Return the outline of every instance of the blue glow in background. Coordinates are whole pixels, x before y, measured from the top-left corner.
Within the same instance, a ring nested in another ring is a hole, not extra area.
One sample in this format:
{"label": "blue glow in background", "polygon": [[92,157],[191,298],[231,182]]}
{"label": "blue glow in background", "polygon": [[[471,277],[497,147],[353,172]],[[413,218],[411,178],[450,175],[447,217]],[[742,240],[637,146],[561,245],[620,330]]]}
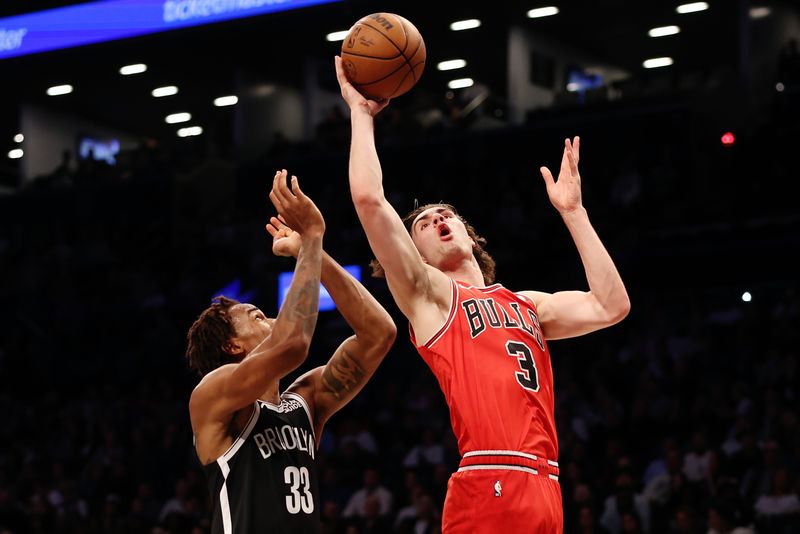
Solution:
{"label": "blue glow in background", "polygon": [[[294,271],[280,273],[278,277],[278,310],[281,307],[288,291],[293,277]],[[336,307],[327,290],[320,284],[319,307],[319,312],[334,310]],[[347,272],[353,276],[356,280],[361,281],[361,267],[358,265],[348,265],[343,267]]]}
{"label": "blue glow in background", "polygon": [[213,23],[340,1],[336,0],[108,0],[42,11],[0,19],[0,59],[13,57],[172,30],[182,28]]}

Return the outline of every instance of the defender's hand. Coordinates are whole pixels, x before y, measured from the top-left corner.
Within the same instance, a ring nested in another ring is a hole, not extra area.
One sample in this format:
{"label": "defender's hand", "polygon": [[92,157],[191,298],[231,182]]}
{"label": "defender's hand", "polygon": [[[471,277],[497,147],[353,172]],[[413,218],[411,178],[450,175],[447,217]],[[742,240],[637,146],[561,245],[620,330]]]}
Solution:
{"label": "defender's hand", "polygon": [[286,184],[287,170],[282,170],[277,172],[274,178],[272,189],[269,196],[279,215],[288,226],[300,233],[302,237],[322,236],[325,229],[325,222],[319,210],[310,198],[301,191],[296,175],[291,177],[291,188]]}
{"label": "defender's hand", "polygon": [[299,253],[301,242],[301,237],[299,233],[294,231],[282,221],[275,217],[271,217],[270,222],[266,226],[267,231],[273,238],[272,250],[275,255],[280,256],[290,256],[296,258]]}

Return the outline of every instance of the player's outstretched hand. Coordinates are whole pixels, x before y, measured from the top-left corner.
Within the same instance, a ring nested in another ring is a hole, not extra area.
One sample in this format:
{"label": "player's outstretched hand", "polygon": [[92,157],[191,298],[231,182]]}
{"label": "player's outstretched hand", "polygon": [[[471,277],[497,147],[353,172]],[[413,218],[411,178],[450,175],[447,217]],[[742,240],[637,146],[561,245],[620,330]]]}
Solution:
{"label": "player's outstretched hand", "polygon": [[545,181],[549,198],[554,207],[562,214],[573,211],[582,207],[581,180],[578,168],[580,145],[580,138],[576,135],[571,143],[570,139],[565,139],[565,146],[562,159],[557,182],[547,167],[543,166],[539,169]]}
{"label": "player's outstretched hand", "polygon": [[335,66],[337,78],[340,86],[342,96],[352,111],[366,111],[370,116],[374,117],[390,103],[390,98],[379,102],[368,99],[361,94],[347,79],[340,55],[335,57]]}
{"label": "player's outstretched hand", "polygon": [[291,188],[287,183],[287,173],[285,169],[276,172],[269,196],[281,219],[291,228],[299,232],[302,238],[323,235],[325,228],[325,222],[319,210],[310,198],[301,191],[296,175],[291,177]]}
{"label": "player's outstretched hand", "polygon": [[267,231],[273,238],[272,250],[275,255],[297,257],[301,244],[301,238],[300,234],[292,229],[277,217],[271,217],[269,222],[266,226]]}

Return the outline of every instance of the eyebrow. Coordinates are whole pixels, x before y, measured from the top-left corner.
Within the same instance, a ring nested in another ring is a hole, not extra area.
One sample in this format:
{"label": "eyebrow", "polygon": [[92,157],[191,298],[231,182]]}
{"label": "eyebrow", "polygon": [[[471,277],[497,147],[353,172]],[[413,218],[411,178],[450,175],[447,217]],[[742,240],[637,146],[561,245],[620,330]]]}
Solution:
{"label": "eyebrow", "polygon": [[439,214],[445,211],[450,211],[450,208],[440,207],[434,210],[429,212],[423,216],[419,217],[412,225],[412,228],[416,228],[417,224],[422,221],[428,220],[432,214]]}
{"label": "eyebrow", "polygon": [[253,306],[247,309],[246,312],[248,314],[249,314],[254,311],[260,311],[258,307],[253,305]]}

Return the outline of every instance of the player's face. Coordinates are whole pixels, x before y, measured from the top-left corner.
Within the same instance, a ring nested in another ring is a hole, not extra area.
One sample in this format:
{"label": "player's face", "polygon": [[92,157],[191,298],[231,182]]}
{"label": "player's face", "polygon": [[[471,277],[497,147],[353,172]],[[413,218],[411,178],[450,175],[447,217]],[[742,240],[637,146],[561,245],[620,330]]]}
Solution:
{"label": "player's face", "polygon": [[244,353],[247,354],[271,334],[274,319],[268,317],[257,307],[251,304],[245,303],[240,303],[231,307],[229,311],[236,334],[235,341],[244,349]]}
{"label": "player's face", "polygon": [[442,206],[434,206],[424,211],[417,216],[411,227],[411,233],[412,239],[423,258],[430,264],[441,269],[447,269],[449,261],[460,261],[465,256],[471,256],[474,243],[468,234],[465,225],[457,215],[449,208]]}

